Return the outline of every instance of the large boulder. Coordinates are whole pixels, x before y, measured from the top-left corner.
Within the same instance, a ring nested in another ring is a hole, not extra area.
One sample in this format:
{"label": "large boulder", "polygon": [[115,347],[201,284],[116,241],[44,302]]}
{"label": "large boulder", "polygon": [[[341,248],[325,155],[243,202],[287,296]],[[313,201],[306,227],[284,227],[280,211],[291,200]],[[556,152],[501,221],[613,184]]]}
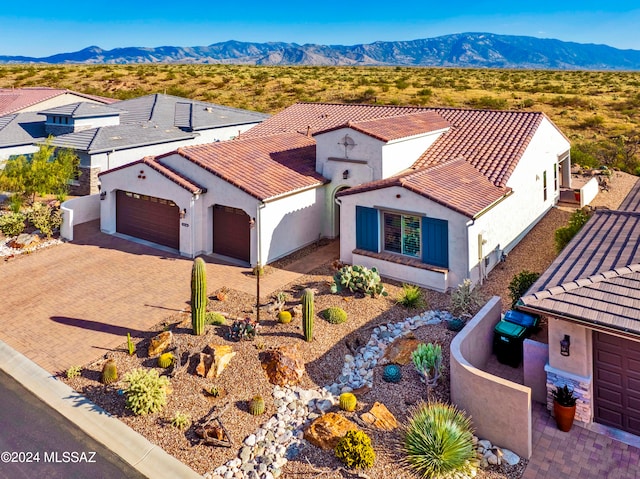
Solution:
{"label": "large boulder", "polygon": [[170,347],[172,340],[172,331],[165,331],[152,338],[148,348],[148,356],[153,357],[158,355],[166,351]]}
{"label": "large boulder", "polygon": [[385,405],[376,401],[370,411],[361,415],[361,418],[364,422],[369,424],[378,429],[387,430],[392,430],[398,428],[398,422],[391,412],[387,409]]}
{"label": "large boulder", "polygon": [[209,344],[205,349],[206,353],[201,351],[199,364],[196,368],[196,374],[208,378],[215,378],[219,377],[230,362],[237,353],[233,351],[232,345],[225,345]]}
{"label": "large boulder", "polygon": [[304,438],[312,444],[325,450],[334,450],[339,440],[350,430],[358,430],[357,425],[340,414],[330,412],[314,420],[307,428],[304,432]]}
{"label": "large boulder", "polygon": [[387,348],[381,364],[392,363],[403,365],[407,364],[412,360],[411,355],[420,343],[420,341],[411,333],[393,341]]}
{"label": "large boulder", "polygon": [[304,363],[301,359],[297,345],[288,345],[264,352],[261,356],[262,366],[266,373],[271,383],[279,386],[296,385],[300,382],[305,372],[305,368]]}

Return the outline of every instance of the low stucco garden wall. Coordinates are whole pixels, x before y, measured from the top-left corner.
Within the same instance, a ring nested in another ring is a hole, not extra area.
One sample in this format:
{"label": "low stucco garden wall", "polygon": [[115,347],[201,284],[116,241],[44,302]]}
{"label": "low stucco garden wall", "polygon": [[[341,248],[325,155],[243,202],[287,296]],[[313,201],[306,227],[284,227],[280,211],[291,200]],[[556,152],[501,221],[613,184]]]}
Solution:
{"label": "low stucco garden wall", "polygon": [[60,236],[65,239],[71,241],[73,240],[73,229],[75,225],[99,219],[100,217],[100,194],[85,196],[69,200],[62,203],[61,207],[63,219],[63,223],[60,230]]}
{"label": "low stucco garden wall", "polygon": [[498,446],[507,448],[526,458],[530,458],[532,453],[531,388],[495,376],[482,370],[492,352],[493,328],[500,319],[502,307],[500,297],[493,297],[463,329],[454,339],[451,345],[450,373],[452,402],[470,415],[478,436],[486,438]]}

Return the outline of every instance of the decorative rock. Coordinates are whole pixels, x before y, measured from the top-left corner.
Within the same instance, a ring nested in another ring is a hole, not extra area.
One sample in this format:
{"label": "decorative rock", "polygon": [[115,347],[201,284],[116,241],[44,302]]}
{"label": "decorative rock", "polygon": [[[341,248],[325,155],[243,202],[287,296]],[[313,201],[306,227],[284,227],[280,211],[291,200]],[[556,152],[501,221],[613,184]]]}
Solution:
{"label": "decorative rock", "polygon": [[336,413],[328,413],[313,421],[304,432],[304,438],[312,444],[326,450],[333,450],[336,446],[339,440],[350,430],[357,430],[358,428],[356,424]]}
{"label": "decorative rock", "polygon": [[411,354],[417,347],[420,342],[414,335],[410,333],[405,336],[395,340],[388,346],[383,359],[386,362],[394,363],[402,365],[408,364],[411,360]]}
{"label": "decorative rock", "polygon": [[396,419],[383,403],[375,402],[370,411],[361,415],[361,419],[365,422],[379,429],[386,430],[392,430],[398,428],[398,423]]}
{"label": "decorative rock", "polygon": [[210,344],[204,349],[209,351],[209,353],[201,352],[199,364],[196,368],[196,374],[208,378],[216,378],[220,376],[233,357],[237,354],[230,345],[220,345]]}
{"label": "decorative rock", "polygon": [[207,377],[207,375],[212,369],[211,367],[213,363],[213,355],[200,352],[199,355],[200,358],[199,363],[196,368],[196,374],[203,377]]}
{"label": "decorative rock", "polygon": [[297,344],[290,346],[283,346],[276,349],[265,352],[262,359],[262,366],[265,371],[271,383],[282,386],[298,384],[305,372],[304,363],[300,357]]}
{"label": "decorative rock", "polygon": [[491,452],[486,457],[487,462],[492,465],[497,465],[499,464],[499,460],[497,456]]}
{"label": "decorative rock", "polygon": [[41,242],[41,238],[36,234],[22,233],[15,238],[9,242],[9,247],[17,249],[22,249],[30,246],[34,246]]}
{"label": "decorative rock", "polygon": [[244,440],[244,444],[247,446],[252,447],[256,445],[256,436],[255,434],[251,434]]}
{"label": "decorative rock", "polygon": [[148,348],[148,356],[152,357],[160,354],[167,350],[170,346],[172,341],[172,331],[166,331],[159,334],[150,340],[150,344]]}
{"label": "decorative rock", "polygon": [[507,449],[502,449],[503,457],[502,455],[502,460],[511,466],[513,466],[519,463],[520,459],[518,455],[511,451]]}
{"label": "decorative rock", "polygon": [[482,439],[484,440],[478,440],[478,445],[484,449],[484,450],[488,450],[491,449],[492,445],[490,441]]}

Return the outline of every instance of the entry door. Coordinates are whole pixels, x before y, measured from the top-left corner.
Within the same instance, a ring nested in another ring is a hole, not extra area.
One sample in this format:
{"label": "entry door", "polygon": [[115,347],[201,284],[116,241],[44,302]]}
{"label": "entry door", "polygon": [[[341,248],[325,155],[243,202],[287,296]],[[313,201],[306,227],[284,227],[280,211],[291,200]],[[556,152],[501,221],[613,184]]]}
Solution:
{"label": "entry door", "polygon": [[633,341],[599,332],[594,332],[593,342],[594,368],[594,420],[599,423],[629,432],[636,435],[640,435],[640,342]]}
{"label": "entry door", "polygon": [[214,205],[213,238],[213,252],[222,255],[241,260],[246,262],[250,262],[250,218],[243,210],[227,206],[219,205]]}

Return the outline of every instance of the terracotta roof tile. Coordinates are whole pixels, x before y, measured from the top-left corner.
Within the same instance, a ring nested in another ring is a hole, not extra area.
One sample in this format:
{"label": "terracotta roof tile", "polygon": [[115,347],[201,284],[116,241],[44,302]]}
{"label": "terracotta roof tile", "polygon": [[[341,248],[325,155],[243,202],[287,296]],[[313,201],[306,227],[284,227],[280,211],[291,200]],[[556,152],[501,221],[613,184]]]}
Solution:
{"label": "terracotta roof tile", "polygon": [[89,95],[64,89],[59,89],[43,87],[32,87],[28,88],[20,88],[14,89],[4,88],[0,88],[0,116],[16,112],[46,100],[68,93],[94,100],[106,104],[114,103],[118,100],[93,95]]}
{"label": "terracotta roof tile", "polygon": [[411,113],[393,117],[368,120],[354,121],[318,132],[317,134],[341,128],[347,127],[378,139],[384,142],[388,142],[402,138],[406,138],[440,130],[446,129],[451,125],[434,111],[426,111],[425,112]]}
{"label": "terracotta roof tile", "polygon": [[509,193],[511,189],[496,187],[463,158],[438,165],[434,167],[413,171],[390,178],[343,190],[338,196],[344,196],[394,186],[400,186],[445,206],[470,218],[474,217]]}
{"label": "terracotta roof tile", "polygon": [[177,172],[171,168],[161,163],[153,157],[146,157],[131,163],[127,164],[102,172],[98,174],[99,177],[113,173],[113,172],[132,167],[138,167],[141,165],[146,165],[175,183],[194,194],[200,194],[206,192],[207,190],[190,179]]}
{"label": "terracotta roof tile", "polygon": [[310,187],[322,185],[328,181],[315,171],[315,142],[312,138],[296,133],[287,133],[278,135],[234,140],[181,148],[176,151],[182,156],[260,200],[267,200],[277,196]]}

